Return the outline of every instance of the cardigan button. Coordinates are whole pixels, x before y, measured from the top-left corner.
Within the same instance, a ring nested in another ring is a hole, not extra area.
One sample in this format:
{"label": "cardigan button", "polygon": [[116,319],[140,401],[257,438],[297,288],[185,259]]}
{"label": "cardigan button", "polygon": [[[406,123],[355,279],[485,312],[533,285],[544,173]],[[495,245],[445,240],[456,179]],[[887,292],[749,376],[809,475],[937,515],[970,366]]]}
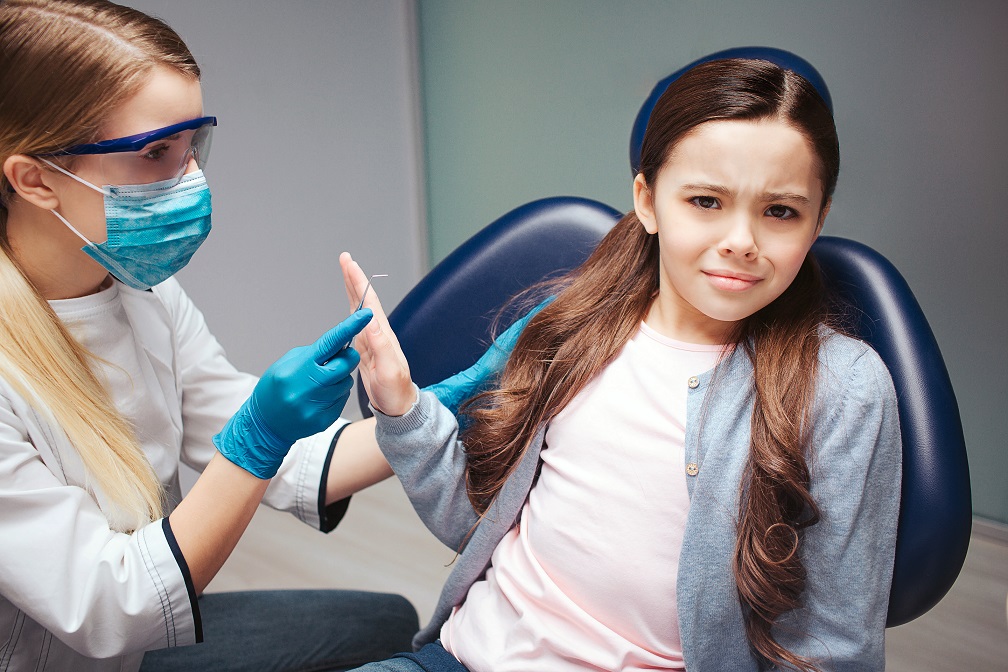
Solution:
{"label": "cardigan button", "polygon": [[699,386],[699,379],[697,376],[693,376],[688,379],[688,387],[693,390]]}

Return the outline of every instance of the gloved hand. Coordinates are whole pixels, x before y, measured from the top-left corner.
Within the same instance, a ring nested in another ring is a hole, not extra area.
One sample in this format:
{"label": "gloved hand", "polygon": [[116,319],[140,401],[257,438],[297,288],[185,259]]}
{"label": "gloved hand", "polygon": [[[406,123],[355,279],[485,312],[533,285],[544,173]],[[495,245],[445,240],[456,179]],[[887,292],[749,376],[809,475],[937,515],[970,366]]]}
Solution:
{"label": "gloved hand", "polygon": [[532,318],[556,297],[550,296],[517,321],[496,338],[494,342],[478,361],[469,368],[438,383],[428,386],[423,390],[432,392],[446,408],[456,415],[462,403],[489,388],[504,367],[523,329]]}
{"label": "gloved hand", "polygon": [[371,309],[364,309],[356,312],[310,345],[293,348],[267,369],[244,404],[213,439],[215,446],[230,461],[262,479],[272,478],[294,442],[301,438],[320,432],[338,419],[350,394],[353,381],[351,374],[359,362],[359,354],[351,347],[342,348],[373,318]]}

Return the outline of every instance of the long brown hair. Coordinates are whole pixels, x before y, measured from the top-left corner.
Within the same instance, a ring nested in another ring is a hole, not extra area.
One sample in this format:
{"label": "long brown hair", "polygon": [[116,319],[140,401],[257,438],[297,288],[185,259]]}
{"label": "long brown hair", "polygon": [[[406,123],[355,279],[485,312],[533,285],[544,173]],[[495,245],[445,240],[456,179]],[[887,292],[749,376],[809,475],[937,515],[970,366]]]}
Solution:
{"label": "long brown hair", "polygon": [[[809,492],[808,445],[811,407],[822,324],[828,317],[817,265],[809,253],[792,285],[774,302],[738,324],[732,339],[753,362],[755,399],[746,475],[741,487],[738,533],[733,569],[751,646],[759,657],[802,670],[815,670],[814,664],[779,645],[770,630],[780,615],[798,606],[806,583],[799,551],[803,529],[818,521],[819,511]],[[478,396],[463,408],[468,422],[462,437],[467,449],[467,491],[475,511],[485,512],[523,455],[538,427],[561,411],[589,381],[617,356],[646,316],[659,288],[659,253],[657,236],[648,234],[633,212],[621,219],[584,264],[566,276],[539,289],[558,296],[530,321],[521,335],[495,389]],[[678,141],[699,124],[719,119],[784,121],[803,134],[813,149],[824,192],[820,219],[837,183],[840,154],[832,115],[812,86],[800,76],[766,61],[732,59],[701,63],[674,81],[656,103],[643,140],[640,172],[650,186]]]}
{"label": "long brown hair", "polygon": [[[166,66],[197,80],[201,71],[181,38],[167,25],[136,10],[100,0],[3,0],[0,4],[0,166],[11,155],[37,155],[101,138],[101,128],[110,111],[144,87],[156,65]],[[88,474],[115,506],[105,512],[113,528],[128,532],[163,515],[163,490],[129,423],[122,417],[92,366],[93,358],[74,338],[25,275],[7,238],[8,206],[18,197],[4,174],[0,173],[0,375],[41,414],[60,426],[81,457]]]}

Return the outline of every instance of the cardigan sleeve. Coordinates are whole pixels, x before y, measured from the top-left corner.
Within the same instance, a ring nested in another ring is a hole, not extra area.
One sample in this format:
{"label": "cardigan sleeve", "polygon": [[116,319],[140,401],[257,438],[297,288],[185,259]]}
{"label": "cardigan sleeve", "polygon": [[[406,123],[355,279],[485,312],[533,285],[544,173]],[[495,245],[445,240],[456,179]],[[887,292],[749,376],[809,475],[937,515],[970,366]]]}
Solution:
{"label": "cardigan sleeve", "polygon": [[378,422],[376,432],[379,445],[410,498],[417,513],[437,538],[454,550],[460,550],[479,519],[469,502],[465,487],[465,450],[457,438],[459,430],[457,413],[464,402],[492,386],[503,369],[525,326],[556,297],[550,296],[508,327],[472,366],[420,392],[418,401],[408,413],[396,418],[386,416],[372,407]]}
{"label": "cardigan sleeve", "polygon": [[825,669],[836,671],[884,670],[885,663],[884,634],[893,569],[901,487],[902,449],[896,394],[888,370],[876,353],[866,346],[852,359],[825,357],[820,374],[817,411],[820,419],[812,432],[811,493],[821,510],[821,520],[805,532],[803,558],[808,577],[802,607],[783,616],[774,630],[781,644],[798,654],[822,661]]}
{"label": "cardigan sleeve", "polygon": [[458,423],[451,411],[439,402],[433,393],[424,391],[419,393],[417,402],[402,416],[391,417],[373,409],[377,420],[376,437],[380,448],[402,484],[417,514],[432,533],[449,548],[460,550],[479,519],[468,499],[465,484],[465,454],[463,445],[458,439]]}

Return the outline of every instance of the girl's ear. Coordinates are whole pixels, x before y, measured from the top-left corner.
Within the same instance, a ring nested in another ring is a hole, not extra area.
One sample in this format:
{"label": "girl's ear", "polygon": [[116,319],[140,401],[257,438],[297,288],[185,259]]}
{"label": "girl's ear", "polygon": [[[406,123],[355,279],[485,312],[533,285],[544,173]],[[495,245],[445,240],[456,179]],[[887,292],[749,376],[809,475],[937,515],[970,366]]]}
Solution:
{"label": "girl's ear", "polygon": [[38,207],[48,210],[56,209],[60,203],[57,195],[49,185],[46,172],[38,160],[26,155],[16,154],[8,157],[3,164],[3,172],[9,183],[20,197]]}
{"label": "girl's ear", "polygon": [[633,187],[634,209],[638,219],[649,234],[653,234],[657,233],[658,227],[655,213],[653,195],[651,190],[648,186],[642,173],[638,173],[634,180]]}

